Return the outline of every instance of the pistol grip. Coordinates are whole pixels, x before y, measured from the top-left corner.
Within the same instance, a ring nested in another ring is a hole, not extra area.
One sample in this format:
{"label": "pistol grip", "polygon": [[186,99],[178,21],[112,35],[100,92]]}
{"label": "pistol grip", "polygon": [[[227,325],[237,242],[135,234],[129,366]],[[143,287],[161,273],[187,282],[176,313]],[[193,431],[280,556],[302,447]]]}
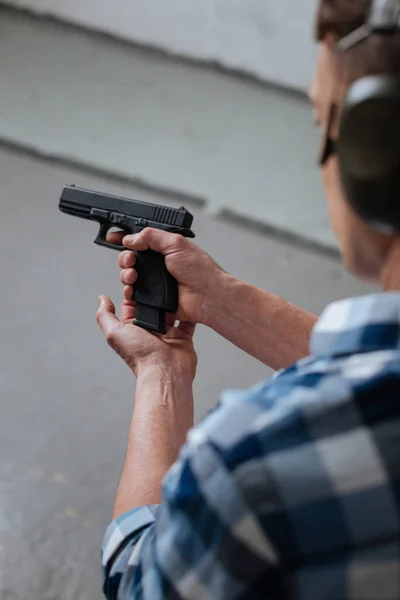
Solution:
{"label": "pistol grip", "polygon": [[135,284],[135,291],[132,299],[136,302],[136,317],[135,324],[149,331],[166,334],[165,312],[175,313],[178,308],[178,285],[176,280],[168,271],[165,264],[165,258],[162,254],[149,250],[142,252],[136,252],[136,267],[138,278]]}

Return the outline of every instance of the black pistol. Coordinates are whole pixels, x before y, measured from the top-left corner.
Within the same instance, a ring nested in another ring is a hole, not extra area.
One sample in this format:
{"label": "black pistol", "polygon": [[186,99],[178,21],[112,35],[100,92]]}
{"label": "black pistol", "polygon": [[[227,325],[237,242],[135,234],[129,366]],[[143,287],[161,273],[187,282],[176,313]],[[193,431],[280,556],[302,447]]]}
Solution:
{"label": "black pistol", "polygon": [[[125,246],[108,243],[106,239],[108,231],[116,226],[128,234],[138,233],[146,227],[150,227],[182,235],[189,238],[196,237],[191,228],[194,217],[183,207],[177,209],[124,198],[79,188],[72,185],[63,188],[59,204],[60,211],[74,216],[98,222],[100,226],[95,243],[104,247],[120,251],[126,250]],[[154,333],[166,333],[166,312],[175,313],[178,308],[178,283],[166,268],[164,256],[151,250],[136,253],[136,267],[138,275],[133,299],[136,303],[136,325]]]}

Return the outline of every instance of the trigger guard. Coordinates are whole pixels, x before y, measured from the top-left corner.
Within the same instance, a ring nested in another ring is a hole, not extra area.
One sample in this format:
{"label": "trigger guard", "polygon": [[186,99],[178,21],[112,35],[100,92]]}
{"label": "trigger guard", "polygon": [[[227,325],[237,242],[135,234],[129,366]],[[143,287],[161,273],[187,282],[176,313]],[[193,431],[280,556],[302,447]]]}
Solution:
{"label": "trigger guard", "polygon": [[109,231],[114,226],[107,223],[101,224],[96,238],[94,243],[98,245],[106,248],[115,250],[120,252],[126,249],[123,245],[114,244],[107,242],[106,237]]}

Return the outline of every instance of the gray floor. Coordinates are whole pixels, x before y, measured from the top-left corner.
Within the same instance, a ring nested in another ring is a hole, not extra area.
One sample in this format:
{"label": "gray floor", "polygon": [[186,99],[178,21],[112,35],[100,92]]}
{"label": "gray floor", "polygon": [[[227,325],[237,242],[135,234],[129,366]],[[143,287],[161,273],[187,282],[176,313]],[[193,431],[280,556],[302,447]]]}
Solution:
{"label": "gray floor", "polygon": [[[154,195],[83,173],[0,149],[0,302],[1,308],[0,331],[0,599],[10,600],[96,600],[101,598],[99,568],[100,541],[109,518],[114,494],[122,463],[133,400],[134,382],[128,371],[106,346],[95,323],[96,300],[99,293],[107,293],[118,299],[120,292],[115,254],[94,246],[95,225],[62,215],[57,210],[58,197],[62,184],[75,183],[143,198],[158,199]],[[318,313],[329,300],[364,292],[366,288],[346,276],[336,261],[213,219],[189,204],[196,214],[195,228],[199,243],[230,271]],[[197,336],[200,365],[196,387],[197,419],[213,405],[222,389],[227,387],[246,386],[268,376],[268,370],[212,333],[200,327]]]}

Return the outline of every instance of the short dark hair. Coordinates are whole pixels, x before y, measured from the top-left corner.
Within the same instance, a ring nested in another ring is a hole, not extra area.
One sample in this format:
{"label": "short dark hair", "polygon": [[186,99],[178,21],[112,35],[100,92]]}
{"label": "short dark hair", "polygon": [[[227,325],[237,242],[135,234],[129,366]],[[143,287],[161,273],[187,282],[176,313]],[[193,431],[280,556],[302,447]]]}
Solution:
{"label": "short dark hair", "polygon": [[[345,78],[349,82],[367,75],[387,74],[400,78],[400,33],[388,36],[378,35],[373,35],[367,40],[346,52],[340,64],[345,64]],[[322,41],[328,33],[333,34],[338,40],[344,37],[365,23],[372,5],[372,0],[319,0],[319,6],[317,12],[315,28],[315,36],[318,41]]]}
{"label": "short dark hair", "polygon": [[361,26],[365,21],[371,6],[372,0],[320,0],[316,20],[315,34],[318,41],[322,41],[327,33],[332,33],[339,38],[343,38],[351,32]]}

